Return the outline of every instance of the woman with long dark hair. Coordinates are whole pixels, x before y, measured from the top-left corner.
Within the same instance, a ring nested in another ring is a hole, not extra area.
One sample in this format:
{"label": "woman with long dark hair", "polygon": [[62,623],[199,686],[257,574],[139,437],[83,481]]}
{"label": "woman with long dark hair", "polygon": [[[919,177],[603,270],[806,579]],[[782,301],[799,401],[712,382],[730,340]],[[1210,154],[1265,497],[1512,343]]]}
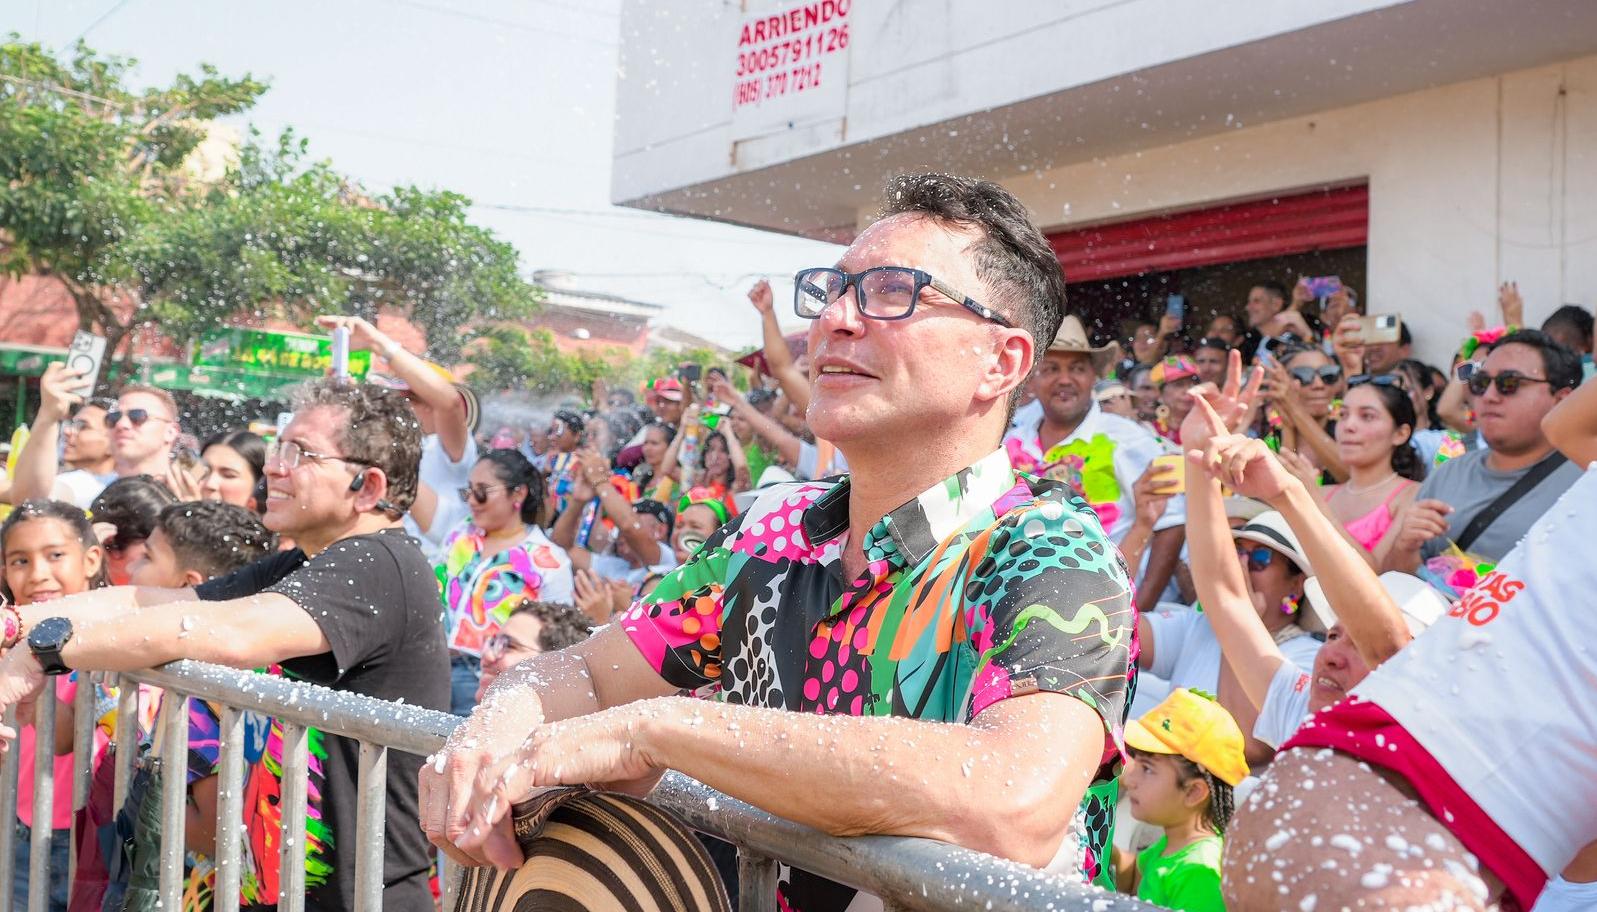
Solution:
{"label": "woman with long dark hair", "polygon": [[1425,469],[1410,441],[1418,420],[1412,399],[1401,374],[1388,374],[1354,378],[1343,400],[1343,410],[1336,427],[1336,441],[1341,460],[1349,474],[1348,482],[1325,488],[1325,501],[1333,518],[1341,524],[1351,539],[1380,563],[1396,536],[1395,516],[1414,500]]}
{"label": "woman with long dark hair", "polygon": [[486,452],[471,469],[467,486],[458,492],[471,514],[448,537],[443,550],[444,597],[452,670],[452,710],[458,715],[468,715],[474,703],[480,671],[480,657],[488,639],[499,631],[512,609],[524,599],[574,603],[572,564],[566,550],[550,541],[540,526],[547,488],[543,474],[517,450],[499,449]]}
{"label": "woman with long dark hair", "polygon": [[267,447],[263,438],[247,430],[223,431],[205,440],[201,447],[202,474],[199,480],[201,499],[219,501],[263,513],[265,509],[265,464]]}

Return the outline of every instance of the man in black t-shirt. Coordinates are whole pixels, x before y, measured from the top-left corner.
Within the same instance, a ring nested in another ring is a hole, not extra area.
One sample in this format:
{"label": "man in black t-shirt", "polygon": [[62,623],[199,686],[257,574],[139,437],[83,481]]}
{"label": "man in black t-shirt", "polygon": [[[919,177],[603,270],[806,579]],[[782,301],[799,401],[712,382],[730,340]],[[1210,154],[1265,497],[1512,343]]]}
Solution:
{"label": "man in black t-shirt", "polygon": [[[114,587],[20,609],[27,643],[8,642],[0,666],[0,710],[40,691],[48,674],[72,670],[133,670],[186,657],[249,669],[279,663],[287,676],[354,693],[445,711],[449,708],[449,669],[435,575],[416,545],[401,529],[399,520],[416,495],[421,431],[405,399],[390,391],[329,381],[309,385],[267,460],[267,526],[301,545],[189,590]],[[326,735],[312,757],[312,817],[320,816],[326,836],[308,839],[306,909],[353,909],[358,743]],[[430,912],[434,906],[426,880],[431,851],[417,824],[418,757],[397,753],[388,760],[383,910]],[[269,906],[276,897],[251,897]]]}

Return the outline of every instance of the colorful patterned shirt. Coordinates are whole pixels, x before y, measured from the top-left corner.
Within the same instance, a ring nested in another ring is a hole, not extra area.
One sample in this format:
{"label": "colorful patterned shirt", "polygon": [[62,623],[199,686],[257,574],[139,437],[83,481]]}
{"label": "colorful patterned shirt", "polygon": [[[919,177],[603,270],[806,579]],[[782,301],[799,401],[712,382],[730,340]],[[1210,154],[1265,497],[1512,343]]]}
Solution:
{"label": "colorful patterned shirt", "polygon": [[[1075,696],[1101,715],[1105,731],[1102,763],[1060,854],[1089,878],[1112,886],[1106,858],[1122,729],[1135,675],[1135,625],[1127,573],[1091,509],[1061,484],[1017,474],[1002,448],[879,519],[862,540],[868,568],[846,587],[840,564],[848,533],[849,482],[810,482],[768,488],[748,511],[715,533],[697,553],[622,617],[623,628],[663,679],[686,690],[712,687],[728,702],[814,713],[902,717],[964,724],[997,701],[1042,690]],[[854,891],[794,869],[779,885],[785,909],[830,912],[847,907]]]}
{"label": "colorful patterned shirt", "polygon": [[565,549],[551,542],[538,526],[526,526],[526,536],[516,546],[495,554],[484,553],[485,533],[468,519],[452,532],[444,548],[443,563],[438,569],[442,593],[447,611],[445,618],[447,641],[451,650],[479,656],[487,639],[496,633],[522,598],[567,603],[574,603],[574,580],[571,561]]}

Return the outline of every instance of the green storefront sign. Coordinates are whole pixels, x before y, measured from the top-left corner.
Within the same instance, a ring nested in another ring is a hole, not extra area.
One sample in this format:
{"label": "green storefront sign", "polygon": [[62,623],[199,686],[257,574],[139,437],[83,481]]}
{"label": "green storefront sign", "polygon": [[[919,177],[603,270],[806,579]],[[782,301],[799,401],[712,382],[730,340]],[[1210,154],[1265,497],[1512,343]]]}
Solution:
{"label": "green storefront sign", "polygon": [[[300,333],[267,331],[234,327],[225,327],[206,332],[196,344],[193,367],[242,371],[271,376],[275,379],[288,383],[325,376],[331,368],[331,337]],[[351,351],[349,369],[353,377],[362,378],[370,368],[371,355],[370,351]]]}

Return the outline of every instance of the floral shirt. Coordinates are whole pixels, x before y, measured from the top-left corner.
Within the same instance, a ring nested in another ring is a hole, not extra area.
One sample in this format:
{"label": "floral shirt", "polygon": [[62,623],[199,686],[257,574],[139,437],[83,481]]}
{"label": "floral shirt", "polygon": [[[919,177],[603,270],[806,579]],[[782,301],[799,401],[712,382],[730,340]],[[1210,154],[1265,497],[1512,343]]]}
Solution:
{"label": "floral shirt", "polygon": [[[715,533],[695,555],[625,614],[620,623],[662,678],[683,689],[714,688],[725,701],[810,713],[903,717],[964,724],[997,701],[1042,690],[1072,695],[1094,709],[1104,721],[1103,760],[1060,855],[1089,879],[1112,885],[1106,858],[1122,729],[1135,675],[1135,623],[1126,571],[1091,509],[1062,485],[1017,474],[1001,448],[878,520],[862,541],[869,565],[861,576],[845,585],[840,564],[848,533],[849,481],[811,482],[768,488],[748,511]],[[795,869],[779,883],[784,909],[833,912],[847,907],[855,891]]]}
{"label": "floral shirt", "polygon": [[523,541],[500,553],[484,553],[485,533],[468,519],[452,533],[444,548],[444,563],[437,568],[447,613],[445,619],[449,648],[462,653],[480,655],[485,641],[497,631],[522,598],[567,603],[574,603],[574,580],[571,562],[566,550],[551,542],[540,528],[528,525]]}

